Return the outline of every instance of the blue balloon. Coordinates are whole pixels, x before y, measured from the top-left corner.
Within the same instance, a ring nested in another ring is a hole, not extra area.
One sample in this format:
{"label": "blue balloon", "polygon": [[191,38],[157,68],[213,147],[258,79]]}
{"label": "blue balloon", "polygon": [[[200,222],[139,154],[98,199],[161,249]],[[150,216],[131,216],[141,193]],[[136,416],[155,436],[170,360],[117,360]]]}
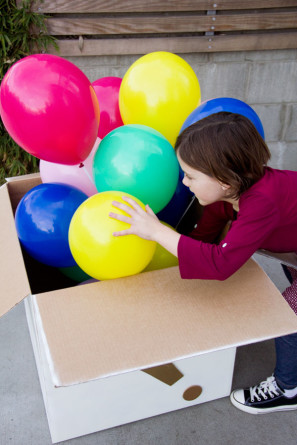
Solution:
{"label": "blue balloon", "polygon": [[160,220],[167,223],[173,227],[176,227],[179,221],[190,202],[192,198],[193,194],[182,182],[184,174],[180,167],[179,172],[179,177],[177,187],[174,194],[172,198],[169,202],[157,215]]}
{"label": "blue balloon", "polygon": [[220,112],[229,112],[242,115],[248,118],[252,122],[263,139],[265,138],[264,131],[261,121],[259,117],[256,113],[249,105],[242,101],[234,98],[222,97],[212,99],[204,102],[198,107],[188,116],[183,125],[181,129],[180,133],[186,128],[196,122],[210,115]]}
{"label": "blue balloon", "polygon": [[82,202],[86,200],[88,196],[78,189],[69,185],[57,183],[44,183],[33,188],[23,196],[17,207],[15,218],[17,232],[20,242],[29,255],[38,261],[49,266],[60,267],[70,267],[76,265],[70,250],[68,240],[68,230],[73,215]]}

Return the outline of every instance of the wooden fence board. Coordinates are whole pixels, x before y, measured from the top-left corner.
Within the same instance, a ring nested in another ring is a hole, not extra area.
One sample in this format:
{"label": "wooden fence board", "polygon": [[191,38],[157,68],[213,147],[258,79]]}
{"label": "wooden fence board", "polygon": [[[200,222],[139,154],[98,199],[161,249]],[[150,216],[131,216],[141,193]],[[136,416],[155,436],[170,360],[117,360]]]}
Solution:
{"label": "wooden fence board", "polygon": [[62,40],[59,42],[60,52],[54,50],[51,52],[63,56],[75,56],[122,55],[144,54],[155,51],[167,51],[175,53],[217,52],[230,51],[259,50],[267,50],[296,48],[297,32],[285,32],[287,33],[271,34],[228,35],[185,37],[140,38],[93,39],[84,39],[79,42],[78,40]]}
{"label": "wooden fence board", "polygon": [[297,12],[280,12],[276,13],[256,14],[222,15],[213,16],[208,15],[161,17],[152,16],[122,17],[70,18],[51,18],[47,20],[47,25],[48,33],[54,35],[75,35],[122,34],[177,33],[224,31],[257,30],[284,29],[297,28]]}
{"label": "wooden fence board", "polygon": [[[149,12],[166,12],[214,10],[255,9],[296,7],[296,0],[248,0],[244,1],[240,0],[44,0],[43,2],[39,1],[34,2],[33,9],[45,13],[113,13],[136,12],[140,13]],[[18,5],[22,3],[22,0],[17,0]]]}
{"label": "wooden fence board", "polygon": [[[34,0],[33,9],[49,15],[46,22],[48,33],[57,37],[57,43],[61,49],[60,54],[66,56],[76,55],[127,54],[141,54],[161,49],[174,52],[188,52],[243,51],[263,49],[284,49],[297,48],[297,0],[139,0]],[[16,2],[21,5],[21,0]]]}

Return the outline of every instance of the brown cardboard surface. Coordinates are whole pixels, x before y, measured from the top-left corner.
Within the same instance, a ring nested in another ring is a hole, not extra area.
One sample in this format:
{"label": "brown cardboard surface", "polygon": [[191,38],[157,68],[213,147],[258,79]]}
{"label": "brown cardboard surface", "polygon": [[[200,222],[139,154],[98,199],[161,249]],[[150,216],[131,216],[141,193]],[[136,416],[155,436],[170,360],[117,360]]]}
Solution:
{"label": "brown cardboard surface", "polygon": [[0,253],[1,290],[0,303],[0,317],[30,293],[30,288],[27,277],[20,245],[17,237],[13,213],[11,207],[7,183],[0,188],[0,206],[1,210],[0,215]]}
{"label": "brown cardboard surface", "polygon": [[1,285],[0,308],[0,317],[32,292],[43,292],[71,286],[74,282],[66,277],[55,268],[51,268],[36,261],[23,251],[18,240],[15,225],[14,215],[17,205],[24,194],[37,185],[41,183],[40,175],[38,173],[13,178],[9,178],[7,183],[0,188],[0,222],[1,226],[0,241],[0,273]]}
{"label": "brown cardboard surface", "polygon": [[13,211],[14,213],[19,202],[24,195],[26,193],[34,187],[41,183],[40,175],[38,172],[33,174],[25,175],[17,177],[9,178],[7,185],[9,190],[10,200]]}
{"label": "brown cardboard surface", "polygon": [[249,260],[242,268],[226,281],[182,280],[177,267],[145,273],[130,277],[97,283],[41,294],[36,297],[44,330],[48,344],[55,376],[58,386],[68,385],[135,369],[146,368],[203,352],[249,343],[297,331],[297,318],[274,285],[262,270],[253,260]]}

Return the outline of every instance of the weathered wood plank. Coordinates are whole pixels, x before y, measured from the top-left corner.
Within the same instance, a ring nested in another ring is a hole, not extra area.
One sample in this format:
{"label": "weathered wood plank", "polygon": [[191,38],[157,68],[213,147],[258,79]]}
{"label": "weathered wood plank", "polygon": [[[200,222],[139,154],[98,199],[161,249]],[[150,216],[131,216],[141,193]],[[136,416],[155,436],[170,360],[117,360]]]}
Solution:
{"label": "weathered wood plank", "polygon": [[[36,0],[32,8],[43,13],[105,13],[128,12],[147,12],[190,11],[212,10],[257,9],[291,7],[297,6],[296,0],[250,0],[246,1],[238,0],[48,0],[40,1]],[[21,4],[22,0],[17,0],[17,4]]]}
{"label": "weathered wood plank", "polygon": [[188,37],[140,38],[99,39],[85,40],[79,45],[78,40],[63,40],[59,41],[60,52],[53,50],[52,53],[62,56],[81,56],[116,55],[133,55],[144,54],[155,51],[167,51],[175,53],[219,52],[236,51],[263,50],[286,49],[292,49],[297,47],[297,32],[290,32],[267,34],[227,35]]}
{"label": "weathered wood plank", "polygon": [[209,15],[158,17],[154,16],[144,17],[124,17],[120,16],[116,17],[88,18],[51,18],[47,20],[47,29],[49,34],[56,35],[91,35],[124,34],[175,33],[219,31],[259,30],[284,29],[297,28],[297,12],[280,12],[276,13],[220,15],[213,16]]}

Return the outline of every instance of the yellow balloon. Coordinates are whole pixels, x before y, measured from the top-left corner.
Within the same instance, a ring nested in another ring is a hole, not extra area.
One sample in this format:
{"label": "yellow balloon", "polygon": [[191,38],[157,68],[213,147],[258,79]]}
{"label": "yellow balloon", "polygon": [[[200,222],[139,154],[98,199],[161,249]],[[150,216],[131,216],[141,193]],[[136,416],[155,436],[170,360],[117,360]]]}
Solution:
{"label": "yellow balloon", "polygon": [[172,53],[160,51],[147,54],[134,62],[123,77],[119,93],[119,103],[121,115],[124,124],[142,124],[154,128],[164,135],[173,146],[184,122],[189,115],[200,103],[201,97],[199,81],[195,73],[189,64],[182,58]]}
{"label": "yellow balloon", "polygon": [[[165,249],[164,247],[157,243],[156,249],[154,254],[150,262],[146,268],[145,267],[144,272],[149,271],[157,270],[171,267],[179,265],[178,264],[178,258]],[[161,223],[173,230],[175,229],[170,225],[164,222]]]}
{"label": "yellow balloon", "polygon": [[150,261],[154,253],[156,246],[156,242],[145,240],[135,235],[131,235],[116,237],[113,236],[113,232],[127,229],[129,224],[110,218],[108,213],[113,212],[125,214],[126,213],[112,206],[113,201],[123,202],[122,197],[123,195],[132,197],[142,208],[146,208],[138,199],[126,193],[115,191],[106,191],[92,196],[82,203],[73,216],[69,229],[69,243],[72,254],[79,267],[90,276],[99,280],[104,280],[117,278],[136,274],[141,272],[147,265]]}

